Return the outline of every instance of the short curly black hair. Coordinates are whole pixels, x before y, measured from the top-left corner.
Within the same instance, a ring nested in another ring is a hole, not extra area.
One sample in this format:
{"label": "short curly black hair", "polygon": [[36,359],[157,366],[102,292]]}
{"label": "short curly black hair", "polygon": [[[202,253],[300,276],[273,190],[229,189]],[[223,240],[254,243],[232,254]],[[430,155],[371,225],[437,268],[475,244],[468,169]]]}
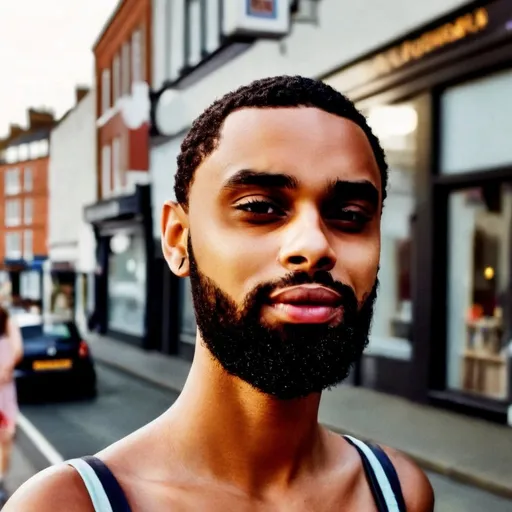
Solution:
{"label": "short curly black hair", "polygon": [[221,128],[228,115],[243,108],[279,108],[314,107],[355,122],[365,133],[372,147],[381,174],[382,202],[385,198],[388,176],[388,168],[384,152],[377,137],[373,133],[365,118],[348,98],[328,85],[320,81],[300,76],[288,76],[284,75],[257,80],[223,96],[206,109],[193,123],[190,130],[181,144],[181,151],[177,159],[177,170],[174,189],[178,203],[187,208],[188,204],[189,191],[193,181],[195,171],[208,155],[214,151],[219,141]]}

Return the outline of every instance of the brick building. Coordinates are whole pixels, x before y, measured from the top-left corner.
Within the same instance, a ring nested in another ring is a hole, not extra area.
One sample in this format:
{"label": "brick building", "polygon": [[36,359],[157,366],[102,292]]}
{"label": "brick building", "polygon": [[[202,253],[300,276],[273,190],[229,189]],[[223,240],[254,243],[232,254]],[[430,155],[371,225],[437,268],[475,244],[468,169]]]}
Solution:
{"label": "brick building", "polygon": [[97,270],[95,286],[95,310],[93,316],[100,332],[108,332],[111,336],[144,345],[149,338],[147,330],[149,283],[148,275],[153,255],[153,242],[151,234],[151,213],[149,189],[149,78],[151,74],[150,42],[151,38],[151,0],[121,0],[103,29],[94,46],[97,92],[96,115],[97,145],[98,150],[97,165],[98,202],[85,207],[85,220],[93,225],[97,249]]}
{"label": "brick building", "polygon": [[29,128],[25,129],[12,124],[9,136],[2,142],[0,158],[0,225],[0,262],[1,270],[0,279],[5,290],[9,288],[12,296],[39,301],[41,297],[41,264],[47,257],[49,140],[50,132],[55,123],[53,115],[47,112],[30,109],[28,113]]}

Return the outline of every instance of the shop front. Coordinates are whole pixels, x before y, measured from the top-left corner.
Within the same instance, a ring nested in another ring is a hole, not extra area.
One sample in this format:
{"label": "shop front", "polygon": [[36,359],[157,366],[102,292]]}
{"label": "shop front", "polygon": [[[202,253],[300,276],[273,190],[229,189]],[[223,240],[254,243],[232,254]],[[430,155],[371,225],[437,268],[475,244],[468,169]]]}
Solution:
{"label": "shop front", "polygon": [[323,77],[325,81],[349,96],[366,116],[386,151],[390,171],[389,188],[382,219],[382,247],[379,295],[369,347],[361,368],[360,384],[506,423],[512,395],[512,142],[512,3],[507,0],[475,2],[430,24],[374,54]]}
{"label": "shop front", "polygon": [[152,283],[151,274],[154,249],[153,245],[149,185],[137,186],[135,195],[123,196],[99,202],[85,208],[85,219],[93,225],[96,238],[97,256],[96,276],[94,286],[95,308],[89,320],[89,326],[103,334],[147,348],[152,348],[151,314],[154,306],[151,293]]}

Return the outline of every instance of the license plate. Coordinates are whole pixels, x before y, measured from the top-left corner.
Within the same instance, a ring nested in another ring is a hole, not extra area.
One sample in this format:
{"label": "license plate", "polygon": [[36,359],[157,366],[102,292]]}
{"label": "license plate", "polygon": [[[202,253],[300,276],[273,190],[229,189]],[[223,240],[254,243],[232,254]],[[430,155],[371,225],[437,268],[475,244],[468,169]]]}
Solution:
{"label": "license plate", "polygon": [[33,365],[33,369],[36,371],[55,370],[59,370],[70,369],[72,366],[72,360],[68,359],[61,360],[34,361]]}

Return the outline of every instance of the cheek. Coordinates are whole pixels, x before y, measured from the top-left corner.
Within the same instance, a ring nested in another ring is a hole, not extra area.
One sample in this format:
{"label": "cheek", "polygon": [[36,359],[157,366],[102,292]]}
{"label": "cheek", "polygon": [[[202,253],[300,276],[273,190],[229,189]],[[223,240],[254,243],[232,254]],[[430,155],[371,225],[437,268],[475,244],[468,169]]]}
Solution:
{"label": "cheek", "polygon": [[218,229],[205,229],[201,227],[195,229],[191,226],[193,250],[200,271],[215,282],[218,286],[234,300],[239,303],[259,284],[265,280],[265,271],[276,258],[275,254],[267,241],[256,238],[250,234],[250,229],[235,233],[228,230]]}
{"label": "cheek", "polygon": [[340,243],[337,250],[338,258],[335,272],[340,275],[340,280],[353,287],[359,300],[363,299],[364,295],[371,291],[376,279],[377,275],[380,258],[380,237],[373,237],[370,239],[358,240],[354,239],[349,241],[346,240]]}

